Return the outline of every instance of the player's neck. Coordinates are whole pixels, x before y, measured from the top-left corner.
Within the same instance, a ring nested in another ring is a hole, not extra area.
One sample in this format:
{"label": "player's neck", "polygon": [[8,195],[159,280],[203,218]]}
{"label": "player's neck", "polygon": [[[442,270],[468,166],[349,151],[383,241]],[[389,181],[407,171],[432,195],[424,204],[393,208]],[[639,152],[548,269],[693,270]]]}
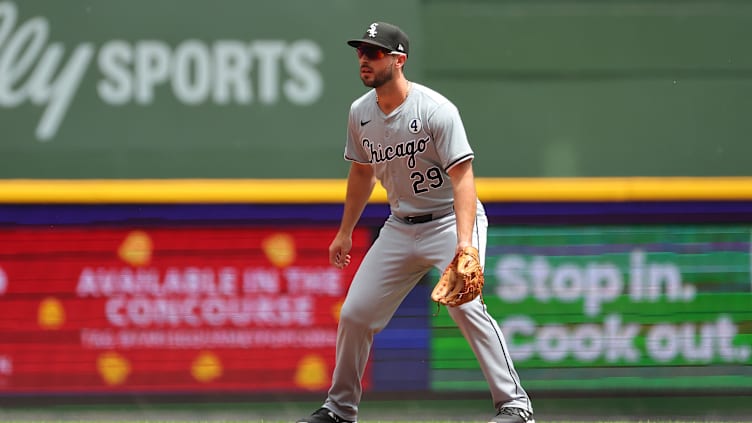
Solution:
{"label": "player's neck", "polygon": [[406,78],[402,77],[391,81],[376,89],[376,100],[379,107],[385,114],[389,114],[402,104],[408,96],[412,84]]}

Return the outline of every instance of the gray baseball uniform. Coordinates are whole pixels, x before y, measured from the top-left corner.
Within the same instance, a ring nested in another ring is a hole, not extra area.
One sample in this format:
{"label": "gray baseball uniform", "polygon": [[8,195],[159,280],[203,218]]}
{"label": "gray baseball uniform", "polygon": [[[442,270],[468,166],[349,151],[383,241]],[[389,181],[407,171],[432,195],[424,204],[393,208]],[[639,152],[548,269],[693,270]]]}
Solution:
{"label": "gray baseball uniform", "polygon": [[[341,310],[335,368],[331,387],[324,406],[345,419],[356,421],[361,395],[361,380],[375,334],[385,327],[405,297],[432,267],[442,271],[452,259],[457,243],[452,184],[447,172],[452,166],[474,157],[458,111],[452,103],[440,94],[420,84],[412,83],[406,101],[386,116],[377,105],[375,91],[371,90],[353,102],[350,109],[345,159],[373,166],[375,174],[387,191],[391,213],[358,269]],[[488,381],[495,407],[517,407],[532,412],[532,406],[515,370],[500,328],[479,297],[468,304],[446,308],[472,348]],[[482,265],[485,260],[487,221],[482,204],[478,202],[476,222],[472,242],[479,249]]]}

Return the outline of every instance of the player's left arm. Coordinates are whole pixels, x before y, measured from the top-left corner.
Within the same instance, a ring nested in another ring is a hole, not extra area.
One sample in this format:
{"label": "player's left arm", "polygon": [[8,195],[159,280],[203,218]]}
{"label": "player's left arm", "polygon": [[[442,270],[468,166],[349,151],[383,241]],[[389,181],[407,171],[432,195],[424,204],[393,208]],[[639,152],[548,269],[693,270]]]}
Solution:
{"label": "player's left arm", "polygon": [[477,195],[472,164],[472,159],[467,159],[451,167],[448,171],[453,187],[454,203],[454,207],[456,216],[457,234],[457,251],[461,251],[465,246],[472,246],[472,235],[476,217],[477,207]]}

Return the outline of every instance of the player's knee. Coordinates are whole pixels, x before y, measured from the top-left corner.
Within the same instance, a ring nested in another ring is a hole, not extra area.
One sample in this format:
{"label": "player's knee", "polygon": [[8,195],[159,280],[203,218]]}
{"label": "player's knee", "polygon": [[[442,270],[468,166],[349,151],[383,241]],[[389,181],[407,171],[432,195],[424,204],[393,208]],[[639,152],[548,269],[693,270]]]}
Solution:
{"label": "player's knee", "polygon": [[358,307],[353,307],[349,302],[345,302],[340,310],[339,319],[340,325],[364,325],[367,321],[367,320],[362,310],[358,310]]}
{"label": "player's knee", "polygon": [[340,310],[339,324],[350,327],[356,327],[362,330],[368,330],[375,333],[380,331],[386,325],[381,322],[382,319],[366,307],[355,306],[346,302]]}
{"label": "player's knee", "polygon": [[485,312],[485,306],[480,297],[478,297],[471,301],[464,304],[458,305],[460,306],[447,307],[448,312],[451,317],[456,321],[458,319],[468,319],[471,315]]}

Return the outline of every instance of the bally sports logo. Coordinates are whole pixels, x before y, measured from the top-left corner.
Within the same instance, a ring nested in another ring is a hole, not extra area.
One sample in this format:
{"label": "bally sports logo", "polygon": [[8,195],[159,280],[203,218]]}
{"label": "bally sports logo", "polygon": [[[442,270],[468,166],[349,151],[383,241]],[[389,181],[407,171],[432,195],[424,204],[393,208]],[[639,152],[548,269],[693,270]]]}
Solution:
{"label": "bally sports logo", "polygon": [[72,47],[54,40],[49,19],[38,16],[22,21],[15,2],[0,2],[0,108],[16,108],[28,103],[43,109],[35,131],[37,141],[50,141],[54,138],[90,68],[96,66],[99,78],[94,87],[99,98],[107,105],[116,106],[128,104],[149,105],[155,101],[155,89],[167,85],[176,99],[187,106],[207,103],[249,105],[255,102],[269,106],[284,101],[304,107],[316,102],[323,94],[323,78],[317,67],[323,58],[322,48],[315,42],[306,38],[292,41],[276,39],[248,41],[232,39],[206,41],[187,39],[174,45],[156,39],[129,41],[121,39],[104,41],[99,45],[93,42],[82,42]]}

